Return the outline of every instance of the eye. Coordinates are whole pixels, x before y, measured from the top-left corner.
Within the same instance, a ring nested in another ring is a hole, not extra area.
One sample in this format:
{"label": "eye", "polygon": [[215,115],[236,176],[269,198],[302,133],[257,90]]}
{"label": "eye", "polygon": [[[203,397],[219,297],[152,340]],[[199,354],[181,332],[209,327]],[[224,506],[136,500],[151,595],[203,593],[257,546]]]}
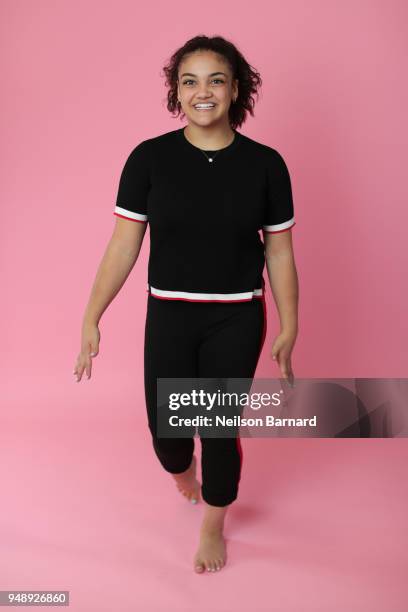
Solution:
{"label": "eye", "polygon": [[[187,85],[188,83],[192,83],[195,81],[192,79],[188,79],[184,81],[183,80],[183,85]],[[216,78],[211,81],[214,82],[219,81],[217,82],[222,83],[226,82],[224,80],[219,78]]]}

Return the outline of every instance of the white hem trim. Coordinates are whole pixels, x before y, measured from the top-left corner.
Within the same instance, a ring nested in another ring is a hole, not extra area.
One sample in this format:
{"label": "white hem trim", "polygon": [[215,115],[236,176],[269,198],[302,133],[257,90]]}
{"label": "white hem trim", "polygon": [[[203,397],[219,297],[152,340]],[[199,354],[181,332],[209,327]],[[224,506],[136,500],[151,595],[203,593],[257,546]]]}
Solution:
{"label": "white hem trim", "polygon": [[[262,296],[263,294],[262,288],[247,292],[223,294],[215,293],[205,293],[164,290],[158,289],[150,286],[150,290],[151,294],[158,297],[199,301],[205,301],[209,300],[214,301],[230,301],[249,300],[253,298],[253,296]],[[149,283],[147,286],[149,291]]]}

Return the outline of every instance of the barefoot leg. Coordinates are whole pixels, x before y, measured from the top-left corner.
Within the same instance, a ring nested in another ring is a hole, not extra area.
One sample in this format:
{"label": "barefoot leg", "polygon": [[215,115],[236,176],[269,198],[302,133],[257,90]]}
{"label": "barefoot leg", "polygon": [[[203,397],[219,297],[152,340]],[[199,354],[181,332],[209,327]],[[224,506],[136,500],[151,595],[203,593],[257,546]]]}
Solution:
{"label": "barefoot leg", "polygon": [[226,564],[226,549],[225,540],[223,534],[224,524],[224,520],[229,506],[219,507],[206,504],[205,512],[200,532],[200,540],[197,552],[194,558],[194,568],[197,573],[201,573],[206,570],[209,571],[218,571]]}

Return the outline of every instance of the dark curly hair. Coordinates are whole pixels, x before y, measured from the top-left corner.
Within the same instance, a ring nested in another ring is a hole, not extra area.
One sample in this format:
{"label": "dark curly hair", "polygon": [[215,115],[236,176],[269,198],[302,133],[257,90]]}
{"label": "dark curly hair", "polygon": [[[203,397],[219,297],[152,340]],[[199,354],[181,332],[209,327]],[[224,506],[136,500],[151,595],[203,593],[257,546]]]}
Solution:
{"label": "dark curly hair", "polygon": [[204,35],[198,35],[188,41],[172,55],[167,65],[163,68],[166,79],[165,85],[169,88],[167,95],[167,109],[176,117],[181,114],[181,118],[185,117],[180,103],[177,96],[178,74],[179,65],[186,55],[198,51],[209,50],[221,55],[228,62],[232,72],[232,79],[238,79],[238,96],[235,102],[231,103],[229,110],[229,120],[231,128],[235,129],[245,123],[248,111],[253,117],[254,100],[253,93],[259,98],[258,89],[262,84],[260,74],[250,66],[235,45],[220,36],[208,37]]}

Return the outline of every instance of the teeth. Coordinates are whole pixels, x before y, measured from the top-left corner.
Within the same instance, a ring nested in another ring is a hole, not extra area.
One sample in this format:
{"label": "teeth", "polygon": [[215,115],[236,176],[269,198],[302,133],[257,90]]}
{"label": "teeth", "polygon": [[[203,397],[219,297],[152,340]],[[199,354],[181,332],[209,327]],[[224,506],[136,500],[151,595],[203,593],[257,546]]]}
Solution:
{"label": "teeth", "polygon": [[214,104],[199,104],[194,106],[196,107],[194,108],[210,108],[214,106]]}

